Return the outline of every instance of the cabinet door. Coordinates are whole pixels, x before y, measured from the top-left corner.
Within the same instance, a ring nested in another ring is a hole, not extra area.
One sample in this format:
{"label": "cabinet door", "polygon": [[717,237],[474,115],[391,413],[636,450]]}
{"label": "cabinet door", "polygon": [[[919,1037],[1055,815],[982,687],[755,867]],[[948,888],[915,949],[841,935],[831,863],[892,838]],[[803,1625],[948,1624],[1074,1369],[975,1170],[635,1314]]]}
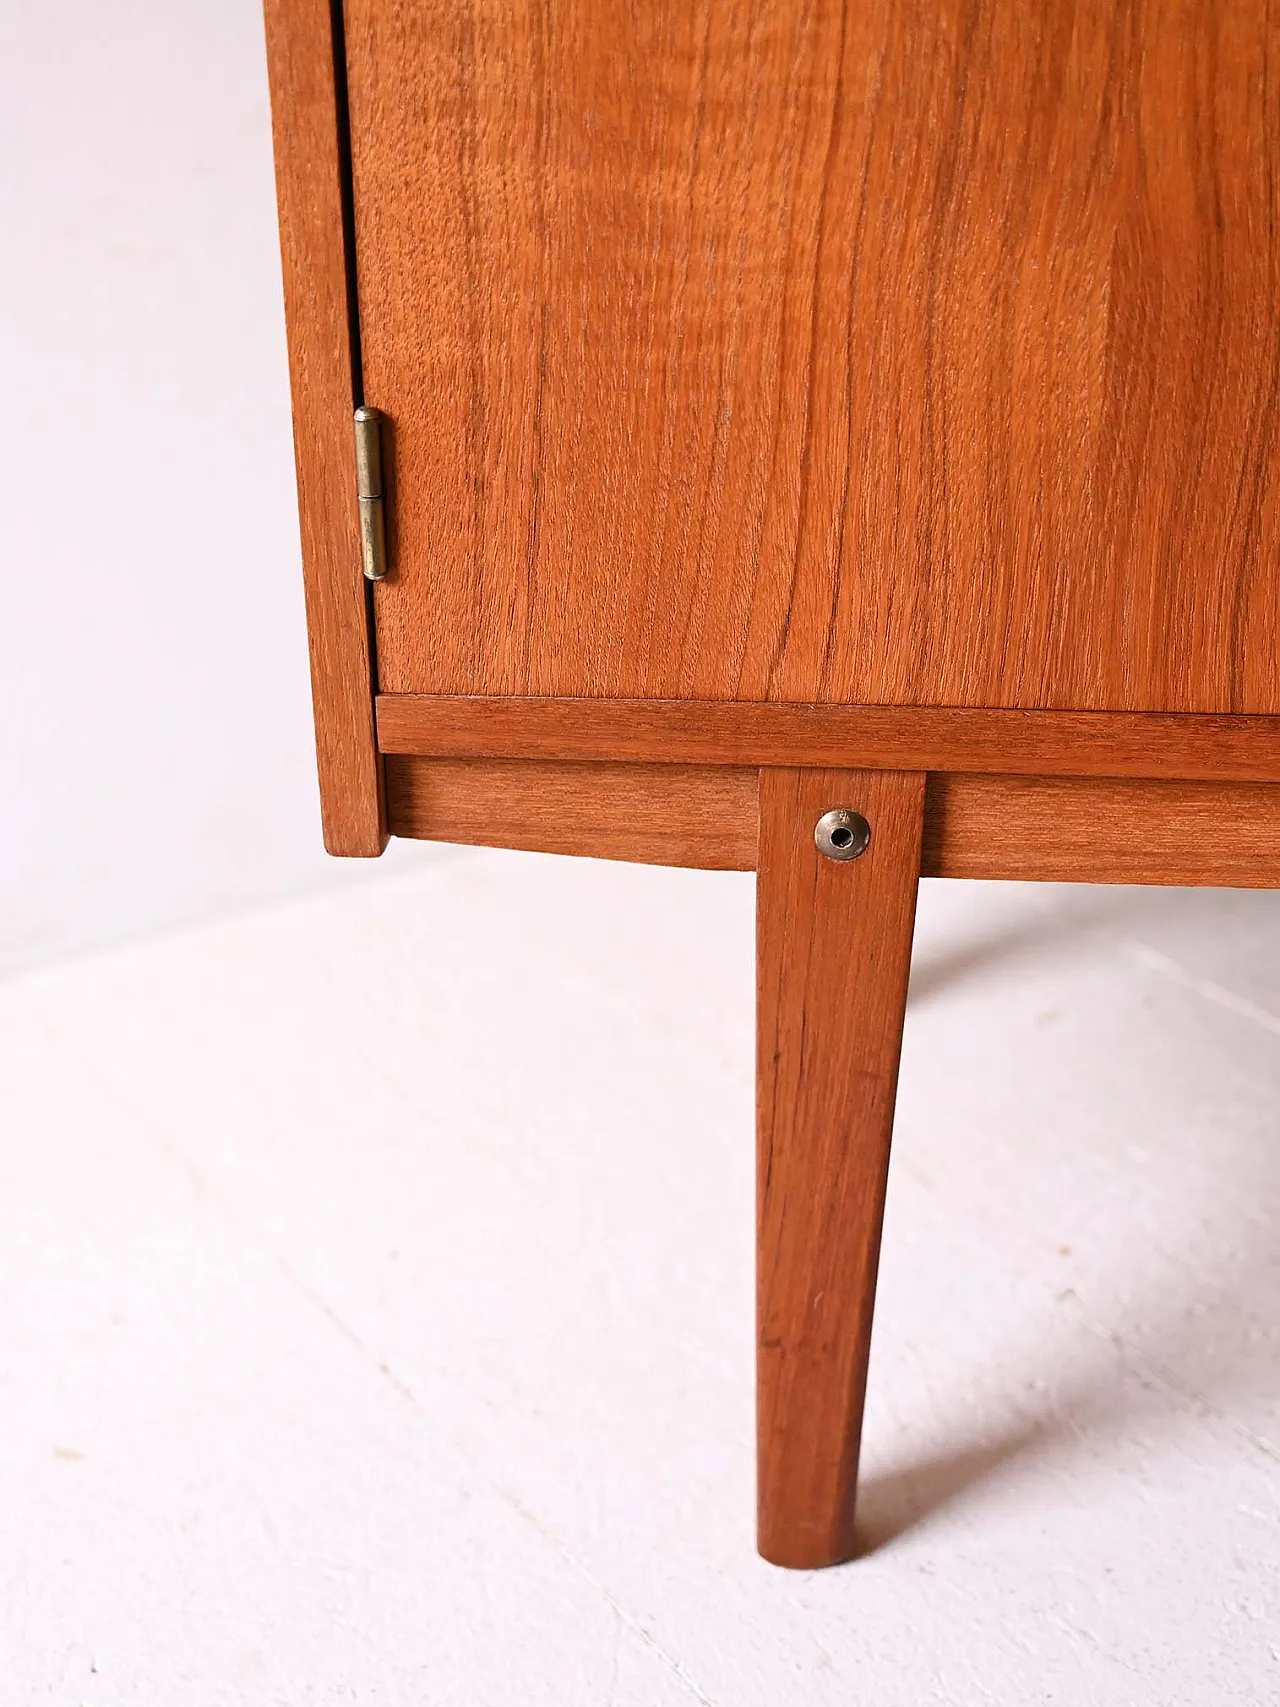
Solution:
{"label": "cabinet door", "polygon": [[1280,712],[1277,660],[1280,524],[1275,467],[1280,371],[1276,229],[1280,155],[1280,38],[1261,0],[344,0],[364,397],[393,419],[394,575],[375,591],[379,685],[389,693],[525,694],[1147,710]]}

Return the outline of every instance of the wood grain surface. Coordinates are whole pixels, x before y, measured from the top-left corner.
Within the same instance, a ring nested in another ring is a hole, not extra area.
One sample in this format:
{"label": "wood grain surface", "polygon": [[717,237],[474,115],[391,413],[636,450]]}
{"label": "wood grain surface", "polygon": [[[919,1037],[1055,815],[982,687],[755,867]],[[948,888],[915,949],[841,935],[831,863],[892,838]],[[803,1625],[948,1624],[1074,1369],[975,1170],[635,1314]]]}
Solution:
{"label": "wood grain surface", "polygon": [[[933,774],[927,783],[921,874],[930,877],[1259,887],[1280,887],[1280,785],[1170,782],[1123,779]],[[738,767],[473,759],[431,759],[393,755],[387,759],[388,823],[394,835],[447,842],[710,869],[751,870],[757,865],[758,770]]]}
{"label": "wood grain surface", "polygon": [[324,844],[333,854],[374,856],[385,846],[381,762],[374,734],[370,612],[361,572],[353,466],[352,416],[356,398],[344,206],[346,176],[342,158],[345,132],[329,0],[266,0],[265,16],[291,386],[303,566]]}
{"label": "wood grain surface", "polygon": [[652,0],[346,0],[359,280],[367,400],[394,416],[398,468],[397,575],[376,593],[380,676],[385,691],[1189,712],[1279,712],[1280,505],[1277,501],[1279,13],[1267,0]]}
{"label": "wood grain surface", "polygon": [[426,755],[789,766],[815,765],[1042,774],[1160,777],[1231,781],[1280,781],[1280,717],[984,711],[947,708],[824,707],[712,702],[555,700],[382,695],[377,704],[378,736],[383,752]]}
{"label": "wood grain surface", "polygon": [[[809,1569],[852,1556],[857,1465],[882,1219],[919,870],[924,777],[905,773],[765,770],[761,776],[758,896],[757,1207],[759,1547],[766,1559]],[[861,859],[839,864],[819,855],[812,834],[818,817],[831,806],[852,806],[871,823],[871,843]]]}
{"label": "wood grain surface", "polygon": [[392,834],[449,842],[717,870],[752,870],[756,863],[758,772],[754,769],[490,760],[432,760],[392,757],[387,762],[388,821]]}
{"label": "wood grain surface", "polygon": [[1280,787],[1156,781],[937,775],[928,779],[922,875],[962,878],[1280,888]]}

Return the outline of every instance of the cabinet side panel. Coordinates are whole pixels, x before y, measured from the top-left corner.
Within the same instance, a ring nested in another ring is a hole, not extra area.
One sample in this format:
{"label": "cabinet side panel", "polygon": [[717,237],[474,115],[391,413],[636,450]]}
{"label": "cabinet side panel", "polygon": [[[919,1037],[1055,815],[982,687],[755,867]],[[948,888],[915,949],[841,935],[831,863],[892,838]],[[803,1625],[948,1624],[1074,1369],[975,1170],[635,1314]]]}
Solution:
{"label": "cabinet side panel", "polygon": [[353,469],[352,305],[349,298],[340,99],[336,73],[334,17],[328,0],[266,0],[265,13],[291,383],[303,563],[318,765],[325,845],[332,854],[374,856],[386,845],[381,766],[374,732],[369,607],[361,571]]}
{"label": "cabinet side panel", "polygon": [[387,691],[1186,712],[1278,711],[1280,295],[1277,291],[1280,40],[1267,0],[644,0],[347,0],[355,208],[367,399],[396,418],[399,573],[376,592],[381,682]]}

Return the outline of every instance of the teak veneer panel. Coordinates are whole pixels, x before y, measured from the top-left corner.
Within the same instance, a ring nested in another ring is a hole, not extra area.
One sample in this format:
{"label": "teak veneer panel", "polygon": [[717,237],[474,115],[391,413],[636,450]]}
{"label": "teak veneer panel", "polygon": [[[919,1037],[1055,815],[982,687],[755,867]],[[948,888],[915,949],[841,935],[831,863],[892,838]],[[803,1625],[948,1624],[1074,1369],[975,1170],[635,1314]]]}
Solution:
{"label": "teak veneer panel", "polygon": [[[938,774],[927,779],[921,875],[934,877],[1280,887],[1280,785]],[[388,816],[393,834],[439,841],[713,869],[756,868],[759,770],[740,767],[391,757],[387,761]]]}
{"label": "teak veneer panel", "polygon": [[687,0],[549,0],[512,6],[437,0],[345,0],[365,398],[395,418],[397,573],[376,592],[380,680],[384,691],[1203,712],[1279,712],[1280,506],[1278,499],[1280,12],[1262,0]]}
{"label": "teak veneer panel", "polygon": [[921,875],[962,878],[1280,888],[1280,787],[1155,781],[940,775],[928,779]]}
{"label": "teak veneer panel", "polygon": [[390,758],[387,764],[388,818],[393,834],[449,842],[720,870],[752,870],[757,860],[758,771],[738,768]]}
{"label": "teak veneer panel", "polygon": [[384,754],[789,766],[814,765],[1076,776],[1102,775],[1238,781],[1280,781],[1280,718],[995,711],[939,708],[829,707],[706,702],[610,701],[382,695],[377,707],[378,741]]}
{"label": "teak veneer panel", "polygon": [[387,840],[382,818],[382,768],[374,734],[369,604],[361,571],[353,468],[352,417],[356,396],[354,309],[349,294],[345,170],[346,118],[330,0],[266,0],[265,15],[305,593],[324,841],[333,855],[379,855]]}

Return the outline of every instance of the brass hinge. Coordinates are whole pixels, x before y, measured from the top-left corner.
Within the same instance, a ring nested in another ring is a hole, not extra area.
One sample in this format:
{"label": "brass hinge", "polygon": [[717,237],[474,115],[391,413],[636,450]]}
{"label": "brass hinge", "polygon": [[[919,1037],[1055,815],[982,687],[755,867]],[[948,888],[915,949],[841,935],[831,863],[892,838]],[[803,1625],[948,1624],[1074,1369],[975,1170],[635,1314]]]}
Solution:
{"label": "brass hinge", "polygon": [[354,414],[356,477],[363,575],[372,582],[382,579],[387,573],[387,560],[381,437],[384,418],[378,410],[362,406]]}

